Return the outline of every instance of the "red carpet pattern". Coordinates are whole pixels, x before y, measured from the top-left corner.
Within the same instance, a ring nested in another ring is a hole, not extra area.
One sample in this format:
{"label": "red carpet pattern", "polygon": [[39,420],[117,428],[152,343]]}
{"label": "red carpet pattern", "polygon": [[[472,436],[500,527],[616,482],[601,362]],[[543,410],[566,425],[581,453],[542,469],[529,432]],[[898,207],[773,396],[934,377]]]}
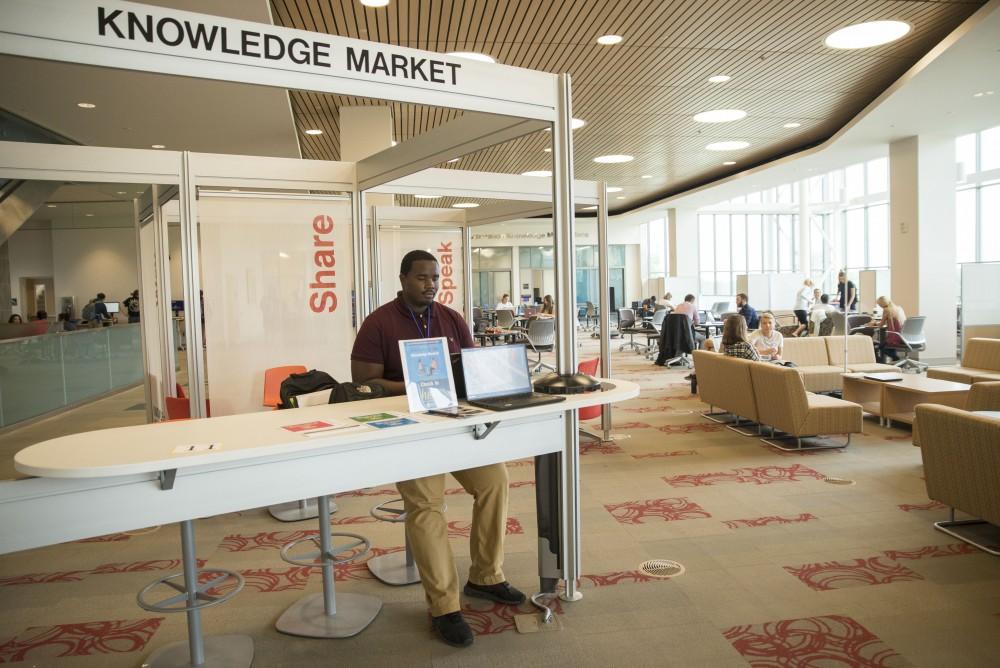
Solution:
{"label": "red carpet pattern", "polygon": [[901,657],[867,629],[851,618],[838,615],[825,616],[732,627],[724,631],[724,635],[753,668],[833,667],[870,668],[897,668],[908,665]]}
{"label": "red carpet pattern", "polygon": [[136,620],[101,621],[30,628],[0,645],[0,662],[42,661],[56,657],[85,656],[97,654],[126,653],[141,651],[150,640],[164,619],[160,617]]}
{"label": "red carpet pattern", "polygon": [[732,529],[737,529],[741,527],[758,527],[776,524],[790,524],[810,521],[820,519],[809,513],[803,513],[795,517],[768,516],[756,518],[729,520],[722,522],[728,527]]}
{"label": "red carpet pattern", "polygon": [[712,517],[702,507],[686,498],[679,497],[637,501],[631,501],[615,504],[605,505],[605,507],[618,522],[624,524],[643,524],[645,519],[656,519],[667,521],[706,518]]}
{"label": "red carpet pattern", "polygon": [[877,585],[910,580],[924,580],[923,576],[895,562],[890,558],[880,556],[856,559],[850,562],[835,561],[794,566],[784,566],[785,570],[816,591],[824,591],[864,585]]}
{"label": "red carpet pattern", "polygon": [[778,466],[768,466],[749,468],[738,468],[730,472],[719,472],[692,474],[664,477],[663,480],[674,487],[686,487],[709,486],[718,484],[739,483],[747,483],[762,485],[783,482],[794,482],[806,479],[816,479],[821,480],[825,477],[816,471],[798,464],[786,467]]}

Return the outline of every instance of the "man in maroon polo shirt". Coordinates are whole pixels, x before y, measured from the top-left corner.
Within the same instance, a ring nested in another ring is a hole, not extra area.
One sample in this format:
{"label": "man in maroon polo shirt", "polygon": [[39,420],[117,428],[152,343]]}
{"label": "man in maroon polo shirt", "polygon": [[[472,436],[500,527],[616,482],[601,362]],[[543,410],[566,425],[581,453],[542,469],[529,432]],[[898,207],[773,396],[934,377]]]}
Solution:
{"label": "man in maroon polo shirt", "polygon": [[[353,382],[382,385],[389,394],[406,394],[398,341],[446,336],[451,353],[475,346],[468,325],[460,314],[435,301],[439,280],[439,267],[434,255],[415,249],[402,258],[399,277],[402,289],[396,299],[378,308],[363,321],[351,352]],[[406,513],[406,529],[431,612],[433,628],[447,644],[462,647],[472,645],[473,635],[460,610],[459,580],[447,533],[447,523],[443,513],[445,474],[397,482]],[[526,596],[508,583],[502,572],[503,544],[506,527],[508,483],[506,466],[501,463],[451,473],[475,499],[470,540],[471,564],[464,594],[511,605],[521,604]]]}

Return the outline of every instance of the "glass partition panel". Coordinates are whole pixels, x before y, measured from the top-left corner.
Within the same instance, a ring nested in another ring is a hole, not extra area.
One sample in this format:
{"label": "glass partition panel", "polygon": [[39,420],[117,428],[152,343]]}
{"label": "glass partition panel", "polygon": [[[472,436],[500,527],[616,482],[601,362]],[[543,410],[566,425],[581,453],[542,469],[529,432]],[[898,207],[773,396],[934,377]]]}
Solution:
{"label": "glass partition panel", "polygon": [[62,367],[57,335],[45,335],[0,342],[0,398],[2,402],[2,415],[0,421],[5,426],[57,409],[65,404]]}
{"label": "glass partition panel", "polygon": [[107,328],[98,328],[65,335],[62,339],[62,349],[66,388],[66,403],[71,404],[111,391],[111,373],[109,363],[109,341]]}
{"label": "glass partition panel", "polygon": [[143,380],[143,367],[141,363],[142,347],[140,327],[137,323],[106,328],[109,341],[108,347],[112,389],[117,389],[138,383]]}

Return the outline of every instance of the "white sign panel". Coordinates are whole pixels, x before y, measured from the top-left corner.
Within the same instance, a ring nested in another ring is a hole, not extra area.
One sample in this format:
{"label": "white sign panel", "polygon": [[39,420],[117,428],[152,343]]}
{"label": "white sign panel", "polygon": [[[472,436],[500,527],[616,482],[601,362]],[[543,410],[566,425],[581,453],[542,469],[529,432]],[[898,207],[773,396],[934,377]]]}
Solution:
{"label": "white sign panel", "polygon": [[0,53],[134,70],[403,101],[545,120],[555,120],[556,75],[402,47],[134,3],[96,0],[4,0],[0,18]]}
{"label": "white sign panel", "polygon": [[404,255],[412,250],[425,250],[437,258],[440,268],[440,281],[436,301],[464,314],[464,286],[462,230],[453,228],[408,228],[380,227],[379,232],[379,249],[380,263],[379,272],[381,305],[394,300],[400,288],[399,273],[401,261]]}
{"label": "white sign panel", "polygon": [[[315,200],[212,197],[203,195],[198,204],[205,320],[207,371],[212,416],[263,410],[263,381],[266,368],[296,364],[325,371],[339,381],[350,381],[350,353],[355,336],[352,299],[353,275],[351,207],[348,200],[320,199]],[[189,341],[189,351],[200,348]]]}

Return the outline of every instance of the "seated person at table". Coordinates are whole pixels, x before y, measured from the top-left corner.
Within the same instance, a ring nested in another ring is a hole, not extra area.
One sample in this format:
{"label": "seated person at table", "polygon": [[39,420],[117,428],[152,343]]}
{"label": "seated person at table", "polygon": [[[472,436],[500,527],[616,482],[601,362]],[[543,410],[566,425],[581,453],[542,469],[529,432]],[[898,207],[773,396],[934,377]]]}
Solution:
{"label": "seated person at table", "polygon": [[[388,394],[401,395],[405,393],[398,341],[446,336],[451,354],[474,346],[469,327],[459,313],[434,301],[439,287],[439,265],[432,254],[416,249],[402,258],[399,278],[403,289],[396,299],[378,308],[363,321],[350,356],[353,382],[382,385]],[[445,473],[396,483],[407,513],[406,530],[428,602],[434,630],[449,645],[464,647],[473,644],[473,634],[461,612],[458,574],[449,542],[447,523],[443,513]],[[502,571],[503,551],[508,501],[508,481],[506,465],[500,463],[451,473],[474,498],[470,552],[471,564],[464,594],[509,605],[519,605],[526,597],[508,583]]]}
{"label": "seated person at table", "polygon": [[23,324],[23,320],[21,315],[15,313],[10,316],[8,320],[8,324]]}
{"label": "seated person at table", "polygon": [[509,295],[505,293],[501,297],[500,302],[496,304],[495,310],[515,310],[516,306],[509,300]]}
{"label": "seated person at table", "polygon": [[774,315],[768,311],[760,315],[760,328],[749,336],[749,341],[755,348],[762,358],[776,360],[781,358],[783,343],[783,336],[777,329]]}
{"label": "seated person at table", "polygon": [[876,303],[882,308],[882,317],[878,320],[871,320],[867,325],[882,331],[879,341],[879,361],[885,363],[889,360],[898,362],[898,354],[896,350],[887,346],[902,346],[902,340],[899,333],[902,329],[906,319],[905,313],[901,307],[895,304],[888,298],[884,296],[879,296]]}
{"label": "seated person at table", "polygon": [[[674,314],[681,313],[687,316],[693,327],[700,325],[700,318],[693,294],[687,294],[682,302],[675,307],[672,312]],[[693,335],[695,344],[695,348],[699,348],[703,345],[706,336],[694,329]]]}
{"label": "seated person at table", "polygon": [[554,317],[555,311],[554,301],[551,295],[548,294],[544,296],[541,309],[538,315],[540,317]]}
{"label": "seated person at table", "polygon": [[663,296],[662,301],[657,303],[656,310],[668,309],[672,311],[674,308],[672,301],[672,294],[668,292]]}
{"label": "seated person at table", "polygon": [[736,295],[736,304],[738,309],[738,313],[743,316],[749,329],[757,329],[759,325],[759,318],[755,309],[749,305],[748,296],[744,293],[740,293]]}
{"label": "seated person at table", "polygon": [[723,325],[723,332],[721,342],[721,352],[725,355],[753,361],[760,361],[760,357],[755,348],[747,340],[747,330],[745,318],[738,314],[729,315]]}
{"label": "seated person at table", "polygon": [[829,304],[830,296],[824,293],[820,295],[818,301],[811,309],[809,315],[809,319],[811,331],[814,335],[818,336],[820,331],[820,326],[827,317],[830,312],[838,310],[833,305]]}

